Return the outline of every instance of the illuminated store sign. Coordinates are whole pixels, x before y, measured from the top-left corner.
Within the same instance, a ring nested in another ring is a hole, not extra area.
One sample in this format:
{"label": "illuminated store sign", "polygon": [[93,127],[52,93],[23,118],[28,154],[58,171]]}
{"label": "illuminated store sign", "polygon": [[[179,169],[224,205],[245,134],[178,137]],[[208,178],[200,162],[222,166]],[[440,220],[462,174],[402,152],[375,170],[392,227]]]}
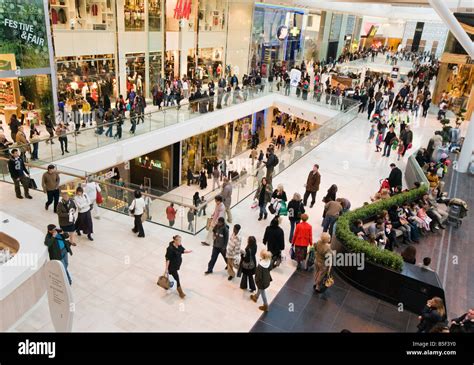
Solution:
{"label": "illuminated store sign", "polygon": [[139,166],[150,170],[157,169],[159,169],[158,170],[163,168],[163,162],[161,161],[151,159],[147,156],[143,157],[141,157],[137,158],[138,164]]}
{"label": "illuminated store sign", "polygon": [[185,19],[189,20],[189,17],[191,12],[192,0],[177,0],[176,6],[174,10],[174,18],[179,20],[180,19]]}

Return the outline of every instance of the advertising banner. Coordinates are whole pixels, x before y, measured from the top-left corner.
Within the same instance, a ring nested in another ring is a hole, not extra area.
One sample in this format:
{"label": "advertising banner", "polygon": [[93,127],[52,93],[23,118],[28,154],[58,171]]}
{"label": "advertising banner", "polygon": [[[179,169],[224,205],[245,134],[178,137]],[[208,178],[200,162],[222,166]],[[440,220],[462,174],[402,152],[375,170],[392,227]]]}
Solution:
{"label": "advertising banner", "polygon": [[29,69],[50,68],[48,45],[43,0],[0,0],[0,73],[3,71],[10,71],[18,69]]}

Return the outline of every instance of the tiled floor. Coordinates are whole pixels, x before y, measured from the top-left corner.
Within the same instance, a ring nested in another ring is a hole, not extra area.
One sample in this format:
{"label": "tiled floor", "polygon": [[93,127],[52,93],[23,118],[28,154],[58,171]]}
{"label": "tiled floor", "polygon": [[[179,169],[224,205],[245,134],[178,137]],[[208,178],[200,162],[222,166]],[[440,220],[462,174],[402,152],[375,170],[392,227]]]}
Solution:
{"label": "tiled floor", "polygon": [[251,332],[339,332],[345,328],[353,332],[416,332],[417,315],[409,312],[398,312],[397,307],[379,300],[352,287],[335,274],[335,285],[322,294],[313,294],[312,288],[314,277],[313,272],[296,271],[292,275],[270,305],[268,313],[264,313],[253,327]]}
{"label": "tiled floor", "polygon": [[[187,296],[183,302],[175,293],[167,293],[156,286],[156,279],[163,272],[165,247],[176,231],[155,224],[145,223],[146,238],[138,239],[131,232],[132,218],[104,210],[101,220],[94,220],[95,229],[94,242],[81,238],[70,260],[70,271],[73,278],[73,293],[76,305],[73,331],[249,331],[259,319],[261,314],[257,307],[249,298],[249,294],[240,290],[236,281],[228,282],[222,261],[218,261],[213,276],[203,276],[211,249],[200,245],[207,232],[194,236],[182,234],[184,246],[194,251],[186,256],[180,273]],[[314,163],[319,163],[322,177],[320,191],[317,196],[315,205],[309,212],[314,237],[320,236],[323,205],[321,198],[332,183],[339,186],[338,196],[350,198],[353,208],[362,205],[378,189],[379,179],[388,176],[390,162],[395,162],[403,169],[406,161],[396,161],[396,156],[385,158],[374,152],[374,146],[366,142],[370,126],[363,116],[354,121],[275,178],[275,184],[282,183],[290,196],[295,192],[303,193],[307,174]],[[346,327],[356,330],[387,330],[397,328],[395,323],[390,324],[384,303],[379,303],[370,311],[350,298],[354,291],[338,279],[336,286],[327,293],[328,298],[313,296],[311,292],[312,279],[298,273],[292,276],[295,266],[288,258],[272,275],[274,280],[268,293],[269,301],[274,300],[289,278],[290,291],[281,293],[287,297],[279,299],[273,304],[267,321],[262,325],[278,330],[296,330],[300,328],[313,328],[310,321],[296,315],[307,312],[326,329],[336,331]],[[39,192],[32,193],[35,199],[18,201],[14,197],[13,186],[2,183],[0,190],[0,206],[11,214],[42,230],[50,223],[57,223],[57,217],[50,211],[44,212],[45,195]],[[261,249],[261,239],[268,221],[257,221],[258,212],[250,210],[251,196],[233,208],[234,223],[241,223],[244,240],[250,235],[256,236]],[[53,331],[47,303],[44,298],[33,312],[11,329],[14,331]],[[431,116],[426,119],[419,118],[413,124],[414,136],[413,149],[426,144],[439,123]],[[282,315],[288,311],[288,297],[295,301],[293,316],[289,318]],[[282,227],[288,235],[290,222],[283,218]],[[372,327],[365,327],[369,322]]]}

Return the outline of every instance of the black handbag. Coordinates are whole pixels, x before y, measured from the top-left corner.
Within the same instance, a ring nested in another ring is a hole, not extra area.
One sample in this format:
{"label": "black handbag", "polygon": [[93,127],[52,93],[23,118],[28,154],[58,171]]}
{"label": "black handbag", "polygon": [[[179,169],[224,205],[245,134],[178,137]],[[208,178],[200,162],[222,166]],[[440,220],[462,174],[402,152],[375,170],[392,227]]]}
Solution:
{"label": "black handbag", "polygon": [[243,269],[248,270],[253,270],[255,267],[255,263],[252,257],[253,256],[250,256],[250,260],[248,262],[244,260],[241,265]]}
{"label": "black handbag", "polygon": [[29,179],[29,188],[32,189],[37,189],[37,185],[34,179],[30,178]]}

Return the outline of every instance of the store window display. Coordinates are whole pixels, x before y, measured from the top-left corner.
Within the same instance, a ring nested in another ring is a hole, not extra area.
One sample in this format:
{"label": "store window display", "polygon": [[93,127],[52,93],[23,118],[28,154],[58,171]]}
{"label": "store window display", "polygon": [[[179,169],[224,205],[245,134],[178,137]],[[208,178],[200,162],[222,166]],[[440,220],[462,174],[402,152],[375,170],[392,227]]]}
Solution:
{"label": "store window display", "polygon": [[100,1],[96,0],[49,0],[50,6],[50,16],[53,29],[78,30],[113,30],[115,25],[114,14],[115,0],[104,0]]}
{"label": "store window display", "polygon": [[124,13],[125,31],[145,31],[145,0],[125,0],[124,5]]}
{"label": "store window display", "polygon": [[145,64],[145,53],[137,53],[135,54],[127,54],[126,57],[127,91],[127,96],[132,90],[138,93],[143,93],[145,89],[145,71],[146,73]]}
{"label": "store window display", "polygon": [[188,77],[197,79],[202,80],[205,82],[219,78],[224,73],[223,66],[223,48],[203,48],[199,50],[197,68],[195,62],[194,50],[190,50],[188,56]]}
{"label": "store window display", "polygon": [[110,97],[118,97],[117,83],[115,71],[115,62],[112,53],[103,55],[72,57],[60,57],[56,58],[58,82],[58,93],[67,99],[77,99],[81,97],[85,99],[88,93],[97,102],[102,95],[107,95]]}
{"label": "store window display", "polygon": [[148,0],[148,13],[149,27],[149,31],[161,31],[162,25],[162,9],[161,11],[162,4],[161,0]]}
{"label": "store window display", "polygon": [[203,0],[199,2],[199,8],[198,12],[199,28],[200,31],[225,31],[226,22],[227,0]]}

